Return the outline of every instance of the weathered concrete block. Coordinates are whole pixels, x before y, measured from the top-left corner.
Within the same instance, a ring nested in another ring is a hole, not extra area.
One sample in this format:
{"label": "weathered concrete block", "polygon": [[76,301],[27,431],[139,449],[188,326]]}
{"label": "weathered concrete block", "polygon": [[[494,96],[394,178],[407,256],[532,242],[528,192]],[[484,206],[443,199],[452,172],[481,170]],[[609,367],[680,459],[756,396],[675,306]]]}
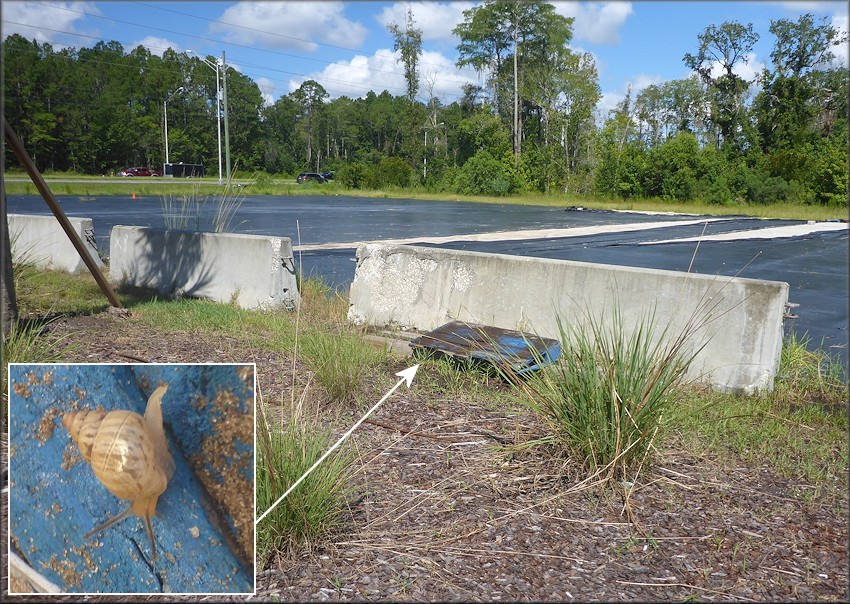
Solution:
{"label": "weathered concrete block", "polygon": [[233,302],[246,309],[286,307],[293,308],[299,304],[299,299],[290,238],[224,233],[209,233],[158,229],[119,225],[112,228],[110,239],[110,279],[116,283],[153,288],[165,295],[183,295],[206,298],[225,303]]}
{"label": "weathered concrete block", "polygon": [[779,361],[783,336],[782,324],[789,288],[787,283],[568,261],[397,245],[363,244],[357,249],[357,266],[350,292],[349,320],[357,324],[390,325],[429,331],[452,319],[532,332],[541,336],[559,338],[558,318],[566,325],[586,324],[589,318],[610,326],[617,311],[626,327],[635,326],[653,315],[658,336],[676,337],[692,326],[691,351],[703,346],[692,363],[687,377],[724,391],[754,391],[772,388]]}
{"label": "weathered concrete block", "polygon": [[[55,216],[44,216],[9,214],[8,219],[13,261],[32,263],[39,267],[75,273],[86,270],[86,266],[70,239]],[[92,218],[67,217],[70,223],[83,242],[91,258],[99,268],[104,264],[98,255]]]}

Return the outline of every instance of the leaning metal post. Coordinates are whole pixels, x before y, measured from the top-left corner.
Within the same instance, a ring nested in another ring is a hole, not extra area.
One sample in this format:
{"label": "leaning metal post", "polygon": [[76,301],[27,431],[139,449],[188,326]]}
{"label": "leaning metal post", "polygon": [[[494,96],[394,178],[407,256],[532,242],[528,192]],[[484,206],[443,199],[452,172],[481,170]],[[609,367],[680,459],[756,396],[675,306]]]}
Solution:
{"label": "leaning metal post", "polygon": [[112,306],[119,308],[123,307],[121,303],[105,278],[92,259],[79,236],[73,228],[47,184],[14,131],[3,115],[2,119],[5,137],[19,161],[26,171],[57,219],[74,246]]}

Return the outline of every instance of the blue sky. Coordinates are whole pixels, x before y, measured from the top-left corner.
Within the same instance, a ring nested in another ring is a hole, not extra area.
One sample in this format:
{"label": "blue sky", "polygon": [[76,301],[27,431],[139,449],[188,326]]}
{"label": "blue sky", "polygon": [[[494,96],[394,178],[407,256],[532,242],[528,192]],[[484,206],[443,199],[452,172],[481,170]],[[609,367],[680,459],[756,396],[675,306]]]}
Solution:
{"label": "blue sky", "polygon": [[[403,70],[392,51],[392,40],[385,27],[392,22],[403,24],[408,6],[412,9],[418,27],[423,30],[420,97],[426,98],[428,87],[447,104],[457,99],[463,82],[481,83],[476,72],[455,68],[457,39],[450,33],[474,2],[377,2],[373,1],[217,2],[33,2],[2,0],[2,36],[18,33],[58,47],[90,47],[100,40],[121,42],[127,52],[141,43],[158,55],[168,48],[217,56],[224,50],[227,62],[258,83],[268,103],[295,89],[306,79],[316,79],[334,96],[363,96],[370,90],[404,94]],[[572,49],[595,55],[603,93],[602,110],[613,107],[631,86],[633,90],[690,75],[682,60],[684,53],[697,51],[697,36],[709,25],[733,20],[752,24],[761,37],[741,74],[749,79],[768,63],[774,37],[768,31],[771,19],[794,19],[808,12],[845,31],[848,27],[847,2],[794,1],[785,2],[762,1],[754,2],[698,2],[694,1],[636,2],[553,2],[559,13],[575,18]],[[841,62],[848,65],[847,45],[834,49]]]}

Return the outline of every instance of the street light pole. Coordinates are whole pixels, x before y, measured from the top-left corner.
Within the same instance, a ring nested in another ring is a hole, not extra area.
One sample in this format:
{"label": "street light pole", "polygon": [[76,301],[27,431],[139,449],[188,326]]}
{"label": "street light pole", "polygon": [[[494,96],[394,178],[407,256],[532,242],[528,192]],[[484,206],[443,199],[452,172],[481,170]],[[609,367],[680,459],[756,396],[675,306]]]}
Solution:
{"label": "street light pole", "polygon": [[[216,71],[216,90],[217,112],[217,134],[218,156],[219,178],[219,185],[222,185],[222,157],[221,134],[221,100],[222,100],[220,88],[220,74],[219,69],[220,65],[217,61],[214,63],[205,58],[198,55],[201,60],[210,67]],[[187,53],[191,53],[198,54],[191,50],[187,50]]]}
{"label": "street light pole", "polygon": [[181,86],[167,97],[164,101],[164,118],[165,140],[165,164],[171,163],[169,161],[168,128],[167,113],[167,102],[177,94],[182,92],[185,89]]}
{"label": "street light pole", "polygon": [[427,179],[427,129],[425,129],[425,141],[423,155],[423,181]]}
{"label": "street light pole", "polygon": [[227,183],[230,184],[231,180],[230,144],[229,143],[229,122],[228,115],[227,92],[227,77],[226,79],[227,68],[225,58],[225,53],[223,50],[221,59],[222,69],[223,97],[224,119],[225,145]]}

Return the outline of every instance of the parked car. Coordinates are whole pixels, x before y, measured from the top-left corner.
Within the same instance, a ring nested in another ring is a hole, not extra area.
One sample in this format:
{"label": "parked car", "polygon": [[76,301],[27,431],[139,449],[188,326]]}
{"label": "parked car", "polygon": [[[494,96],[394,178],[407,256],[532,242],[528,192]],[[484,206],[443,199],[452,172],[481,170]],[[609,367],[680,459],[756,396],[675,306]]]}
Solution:
{"label": "parked car", "polygon": [[321,174],[317,173],[301,173],[297,176],[296,180],[298,184],[302,184],[309,181],[313,181],[323,183],[326,181],[325,177]]}
{"label": "parked car", "polygon": [[123,170],[118,172],[118,175],[124,177],[162,177],[162,172],[151,169],[147,167],[128,167]]}
{"label": "parked car", "polygon": [[325,180],[326,181],[334,179],[334,173],[329,171],[325,171],[325,172],[320,173],[321,175]]}

